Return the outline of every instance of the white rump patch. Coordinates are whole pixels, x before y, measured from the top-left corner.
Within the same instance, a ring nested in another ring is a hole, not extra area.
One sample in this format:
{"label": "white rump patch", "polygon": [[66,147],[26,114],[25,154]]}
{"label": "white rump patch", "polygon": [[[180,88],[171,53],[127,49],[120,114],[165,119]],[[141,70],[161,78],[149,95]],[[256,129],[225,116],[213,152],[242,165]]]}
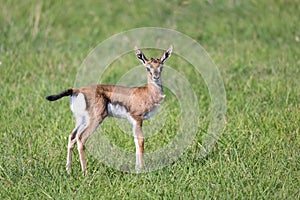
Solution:
{"label": "white rump patch", "polygon": [[86,102],[83,94],[81,93],[80,93],[76,96],[71,96],[70,101],[71,105],[71,109],[73,113],[81,113],[85,111],[86,109]]}
{"label": "white rump patch", "polygon": [[89,118],[90,118],[87,111],[86,112],[86,107],[87,107],[84,95],[81,93],[80,93],[76,96],[71,96],[70,101],[70,105],[72,113],[73,112],[76,122],[76,128],[78,133],[80,134],[85,130],[89,123]]}

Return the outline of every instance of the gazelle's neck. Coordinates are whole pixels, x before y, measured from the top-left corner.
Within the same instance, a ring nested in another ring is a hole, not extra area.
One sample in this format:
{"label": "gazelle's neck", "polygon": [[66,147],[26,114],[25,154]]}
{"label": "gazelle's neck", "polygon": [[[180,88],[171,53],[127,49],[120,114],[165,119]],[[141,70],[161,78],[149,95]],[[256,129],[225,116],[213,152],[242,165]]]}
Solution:
{"label": "gazelle's neck", "polygon": [[156,88],[159,89],[160,93],[163,94],[163,91],[162,82],[160,78],[154,81],[155,80],[152,80],[149,76],[148,78],[148,85],[152,85]]}

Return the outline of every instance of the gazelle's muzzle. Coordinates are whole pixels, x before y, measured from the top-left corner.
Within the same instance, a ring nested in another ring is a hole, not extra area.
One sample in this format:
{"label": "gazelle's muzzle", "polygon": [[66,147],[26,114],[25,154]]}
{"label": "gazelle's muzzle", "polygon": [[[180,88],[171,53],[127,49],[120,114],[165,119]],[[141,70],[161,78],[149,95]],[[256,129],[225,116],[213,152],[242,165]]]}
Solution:
{"label": "gazelle's muzzle", "polygon": [[154,72],[154,74],[152,74],[152,79],[157,80],[161,77],[160,76],[159,72]]}

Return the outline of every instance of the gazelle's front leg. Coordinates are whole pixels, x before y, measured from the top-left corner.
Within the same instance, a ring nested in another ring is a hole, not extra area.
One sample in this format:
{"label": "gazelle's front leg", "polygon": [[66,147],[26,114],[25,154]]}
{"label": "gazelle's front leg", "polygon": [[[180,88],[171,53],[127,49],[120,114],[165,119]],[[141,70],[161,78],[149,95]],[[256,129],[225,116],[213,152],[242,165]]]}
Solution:
{"label": "gazelle's front leg", "polygon": [[133,131],[134,139],[136,150],[136,169],[138,170],[142,168],[143,168],[144,164],[143,155],[144,157],[144,136],[142,130],[142,121],[135,121],[137,122],[133,124]]}

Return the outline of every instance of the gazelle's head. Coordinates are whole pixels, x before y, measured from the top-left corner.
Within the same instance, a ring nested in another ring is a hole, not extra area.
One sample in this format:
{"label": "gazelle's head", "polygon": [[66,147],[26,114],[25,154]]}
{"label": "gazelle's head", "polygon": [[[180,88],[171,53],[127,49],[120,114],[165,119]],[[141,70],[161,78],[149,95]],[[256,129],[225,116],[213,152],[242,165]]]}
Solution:
{"label": "gazelle's head", "polygon": [[172,50],[172,46],[170,46],[164,53],[160,58],[153,58],[147,59],[145,55],[136,47],[135,46],[135,51],[138,59],[141,60],[141,61],[147,70],[148,74],[148,80],[150,80],[156,83],[159,83],[160,81],[161,74],[163,67],[163,65],[168,57],[170,57]]}

